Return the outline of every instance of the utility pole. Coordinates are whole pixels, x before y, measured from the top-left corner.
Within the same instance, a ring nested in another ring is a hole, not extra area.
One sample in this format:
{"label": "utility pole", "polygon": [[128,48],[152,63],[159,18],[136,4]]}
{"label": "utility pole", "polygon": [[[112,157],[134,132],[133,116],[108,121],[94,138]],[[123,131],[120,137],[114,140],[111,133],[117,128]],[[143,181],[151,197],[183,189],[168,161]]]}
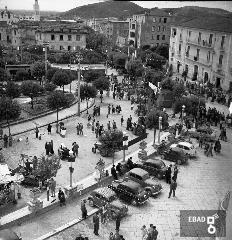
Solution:
{"label": "utility pole", "polygon": [[45,83],[47,80],[47,51],[49,44],[49,42],[44,42],[43,45],[44,46],[43,50],[45,53]]}

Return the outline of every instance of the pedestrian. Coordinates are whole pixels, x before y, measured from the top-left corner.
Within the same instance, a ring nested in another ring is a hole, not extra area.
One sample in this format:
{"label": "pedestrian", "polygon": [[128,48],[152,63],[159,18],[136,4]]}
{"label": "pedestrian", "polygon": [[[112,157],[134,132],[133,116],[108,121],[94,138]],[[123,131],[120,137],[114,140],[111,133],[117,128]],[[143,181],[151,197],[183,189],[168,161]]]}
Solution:
{"label": "pedestrian", "polygon": [[165,176],[166,178],[166,183],[170,184],[171,182],[171,169],[172,165],[169,165],[168,170],[167,168]]}
{"label": "pedestrian", "polygon": [[146,240],[148,235],[148,231],[146,227],[146,225],[143,225],[141,229],[142,235],[142,240]]}
{"label": "pedestrian", "polygon": [[63,207],[61,206],[66,205],[65,201],[66,201],[64,192],[60,189],[62,188],[60,188],[58,194],[58,198],[60,202],[60,206]]}
{"label": "pedestrian", "polygon": [[124,121],[123,116],[121,116],[121,126],[122,126]]}
{"label": "pedestrian", "polygon": [[108,108],[108,115],[110,115],[111,107],[109,103]]}
{"label": "pedestrian", "polygon": [[46,155],[49,155],[49,143],[47,141],[45,144]]}
{"label": "pedestrian", "polygon": [[3,137],[4,143],[4,148],[7,148],[8,144],[8,137],[5,133]]}
{"label": "pedestrian", "polygon": [[86,205],[86,200],[85,199],[81,201],[81,205],[82,219],[86,219],[88,215],[87,214],[87,209],[85,203]]}
{"label": "pedestrian", "polygon": [[50,183],[51,197],[55,197],[56,181],[52,178],[51,179]]}
{"label": "pedestrian", "polygon": [[47,195],[47,201],[49,201],[50,188],[49,184],[50,186],[50,182],[48,180],[46,185]]}
{"label": "pedestrian", "polygon": [[75,142],[71,145],[73,146],[72,149],[73,153],[75,157],[78,156],[79,145]]}
{"label": "pedestrian", "polygon": [[99,232],[99,220],[98,211],[93,217],[94,230],[94,234],[98,236],[99,235],[98,230]]}
{"label": "pedestrian", "polygon": [[157,232],[156,226],[153,226],[153,231],[154,229],[153,233],[154,231],[153,240],[157,240],[158,234],[158,230]]}
{"label": "pedestrian", "polygon": [[206,154],[208,158],[209,154],[212,156],[213,156],[213,144],[212,142],[209,146],[209,147]]}
{"label": "pedestrian", "polygon": [[177,187],[177,183],[176,183],[175,179],[172,178],[171,182],[170,187],[169,197],[167,198],[170,198],[172,193],[173,193],[173,197],[175,197],[175,192]]}
{"label": "pedestrian", "polygon": [[131,110],[133,111],[134,108],[134,104],[131,104]]}
{"label": "pedestrian", "polygon": [[51,136],[51,131],[52,127],[50,123],[49,123],[47,128],[48,132],[48,136],[50,134]]}
{"label": "pedestrian", "polygon": [[37,126],[36,126],[35,130],[36,136],[37,139],[39,135],[39,130]]}
{"label": "pedestrian", "polygon": [[3,134],[3,130],[1,126],[0,128],[0,139],[1,141]]}
{"label": "pedestrian", "polygon": [[176,183],[178,173],[179,171],[177,167],[177,165],[174,166],[173,178],[175,181]]}
{"label": "pedestrian", "polygon": [[53,141],[54,140],[51,140],[50,145],[50,153],[53,155],[54,154]]}
{"label": "pedestrian", "polygon": [[79,135],[79,122],[76,127],[77,131],[77,135]]}
{"label": "pedestrian", "polygon": [[113,176],[114,180],[118,180],[116,169],[115,170],[115,165],[113,165],[111,169],[111,175]]}
{"label": "pedestrian", "polygon": [[109,239],[110,240],[115,240],[113,232],[110,232]]}
{"label": "pedestrian", "polygon": [[107,128],[110,132],[111,126],[111,124],[109,120],[107,124]]}
{"label": "pedestrian", "polygon": [[120,177],[122,174],[122,166],[120,162],[119,162],[116,167],[116,171],[117,171]]}
{"label": "pedestrian", "polygon": [[119,231],[121,221],[121,217],[122,219],[120,212],[118,215],[117,213],[116,220],[116,229],[114,230]]}
{"label": "pedestrian", "polygon": [[79,131],[80,129],[80,135],[83,135],[83,124],[81,122],[80,127]]}
{"label": "pedestrian", "polygon": [[113,130],[116,130],[117,128],[116,123],[113,119]]}

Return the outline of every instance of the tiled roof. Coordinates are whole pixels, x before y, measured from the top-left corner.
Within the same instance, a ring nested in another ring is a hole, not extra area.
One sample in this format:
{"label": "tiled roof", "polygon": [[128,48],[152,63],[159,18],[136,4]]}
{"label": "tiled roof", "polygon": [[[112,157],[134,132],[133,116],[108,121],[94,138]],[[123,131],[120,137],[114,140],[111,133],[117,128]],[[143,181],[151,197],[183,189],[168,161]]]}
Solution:
{"label": "tiled roof", "polygon": [[170,16],[167,12],[158,8],[152,8],[154,9],[150,9],[150,15],[159,16]]}
{"label": "tiled roof", "polygon": [[190,28],[202,29],[214,31],[223,32],[232,33],[232,18],[228,17],[217,16],[213,16],[211,17],[202,17],[196,18],[189,20],[177,23],[173,23],[172,25],[176,26],[180,26]]}

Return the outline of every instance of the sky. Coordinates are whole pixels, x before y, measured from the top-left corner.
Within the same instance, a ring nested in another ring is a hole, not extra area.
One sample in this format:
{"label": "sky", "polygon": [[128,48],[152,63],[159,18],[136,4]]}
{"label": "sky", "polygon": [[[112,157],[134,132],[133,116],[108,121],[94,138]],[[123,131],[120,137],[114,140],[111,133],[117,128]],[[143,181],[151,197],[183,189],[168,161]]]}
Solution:
{"label": "sky", "polygon": [[[161,8],[171,8],[187,6],[196,6],[216,8],[221,8],[232,12],[232,1],[131,1],[145,8],[152,8],[156,7]],[[40,8],[40,10],[47,11],[51,10],[54,11],[66,11],[71,9],[77,7],[85,5],[105,1],[103,0],[65,0],[67,1],[61,0],[38,0]],[[4,7],[7,6],[9,10],[12,9],[17,9],[32,10],[33,8],[34,0],[0,0],[0,9],[6,8]]]}

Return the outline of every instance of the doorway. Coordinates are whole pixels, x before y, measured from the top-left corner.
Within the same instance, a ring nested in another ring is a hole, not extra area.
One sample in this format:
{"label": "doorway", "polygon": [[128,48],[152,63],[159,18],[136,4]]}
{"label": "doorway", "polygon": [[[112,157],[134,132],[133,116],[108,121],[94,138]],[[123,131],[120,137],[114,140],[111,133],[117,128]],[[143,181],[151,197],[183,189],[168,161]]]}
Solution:
{"label": "doorway", "polygon": [[218,76],[216,79],[215,86],[216,88],[220,88],[221,86],[220,82],[221,80]]}
{"label": "doorway", "polygon": [[208,73],[206,71],[204,74],[204,83],[207,83],[208,81]]}

